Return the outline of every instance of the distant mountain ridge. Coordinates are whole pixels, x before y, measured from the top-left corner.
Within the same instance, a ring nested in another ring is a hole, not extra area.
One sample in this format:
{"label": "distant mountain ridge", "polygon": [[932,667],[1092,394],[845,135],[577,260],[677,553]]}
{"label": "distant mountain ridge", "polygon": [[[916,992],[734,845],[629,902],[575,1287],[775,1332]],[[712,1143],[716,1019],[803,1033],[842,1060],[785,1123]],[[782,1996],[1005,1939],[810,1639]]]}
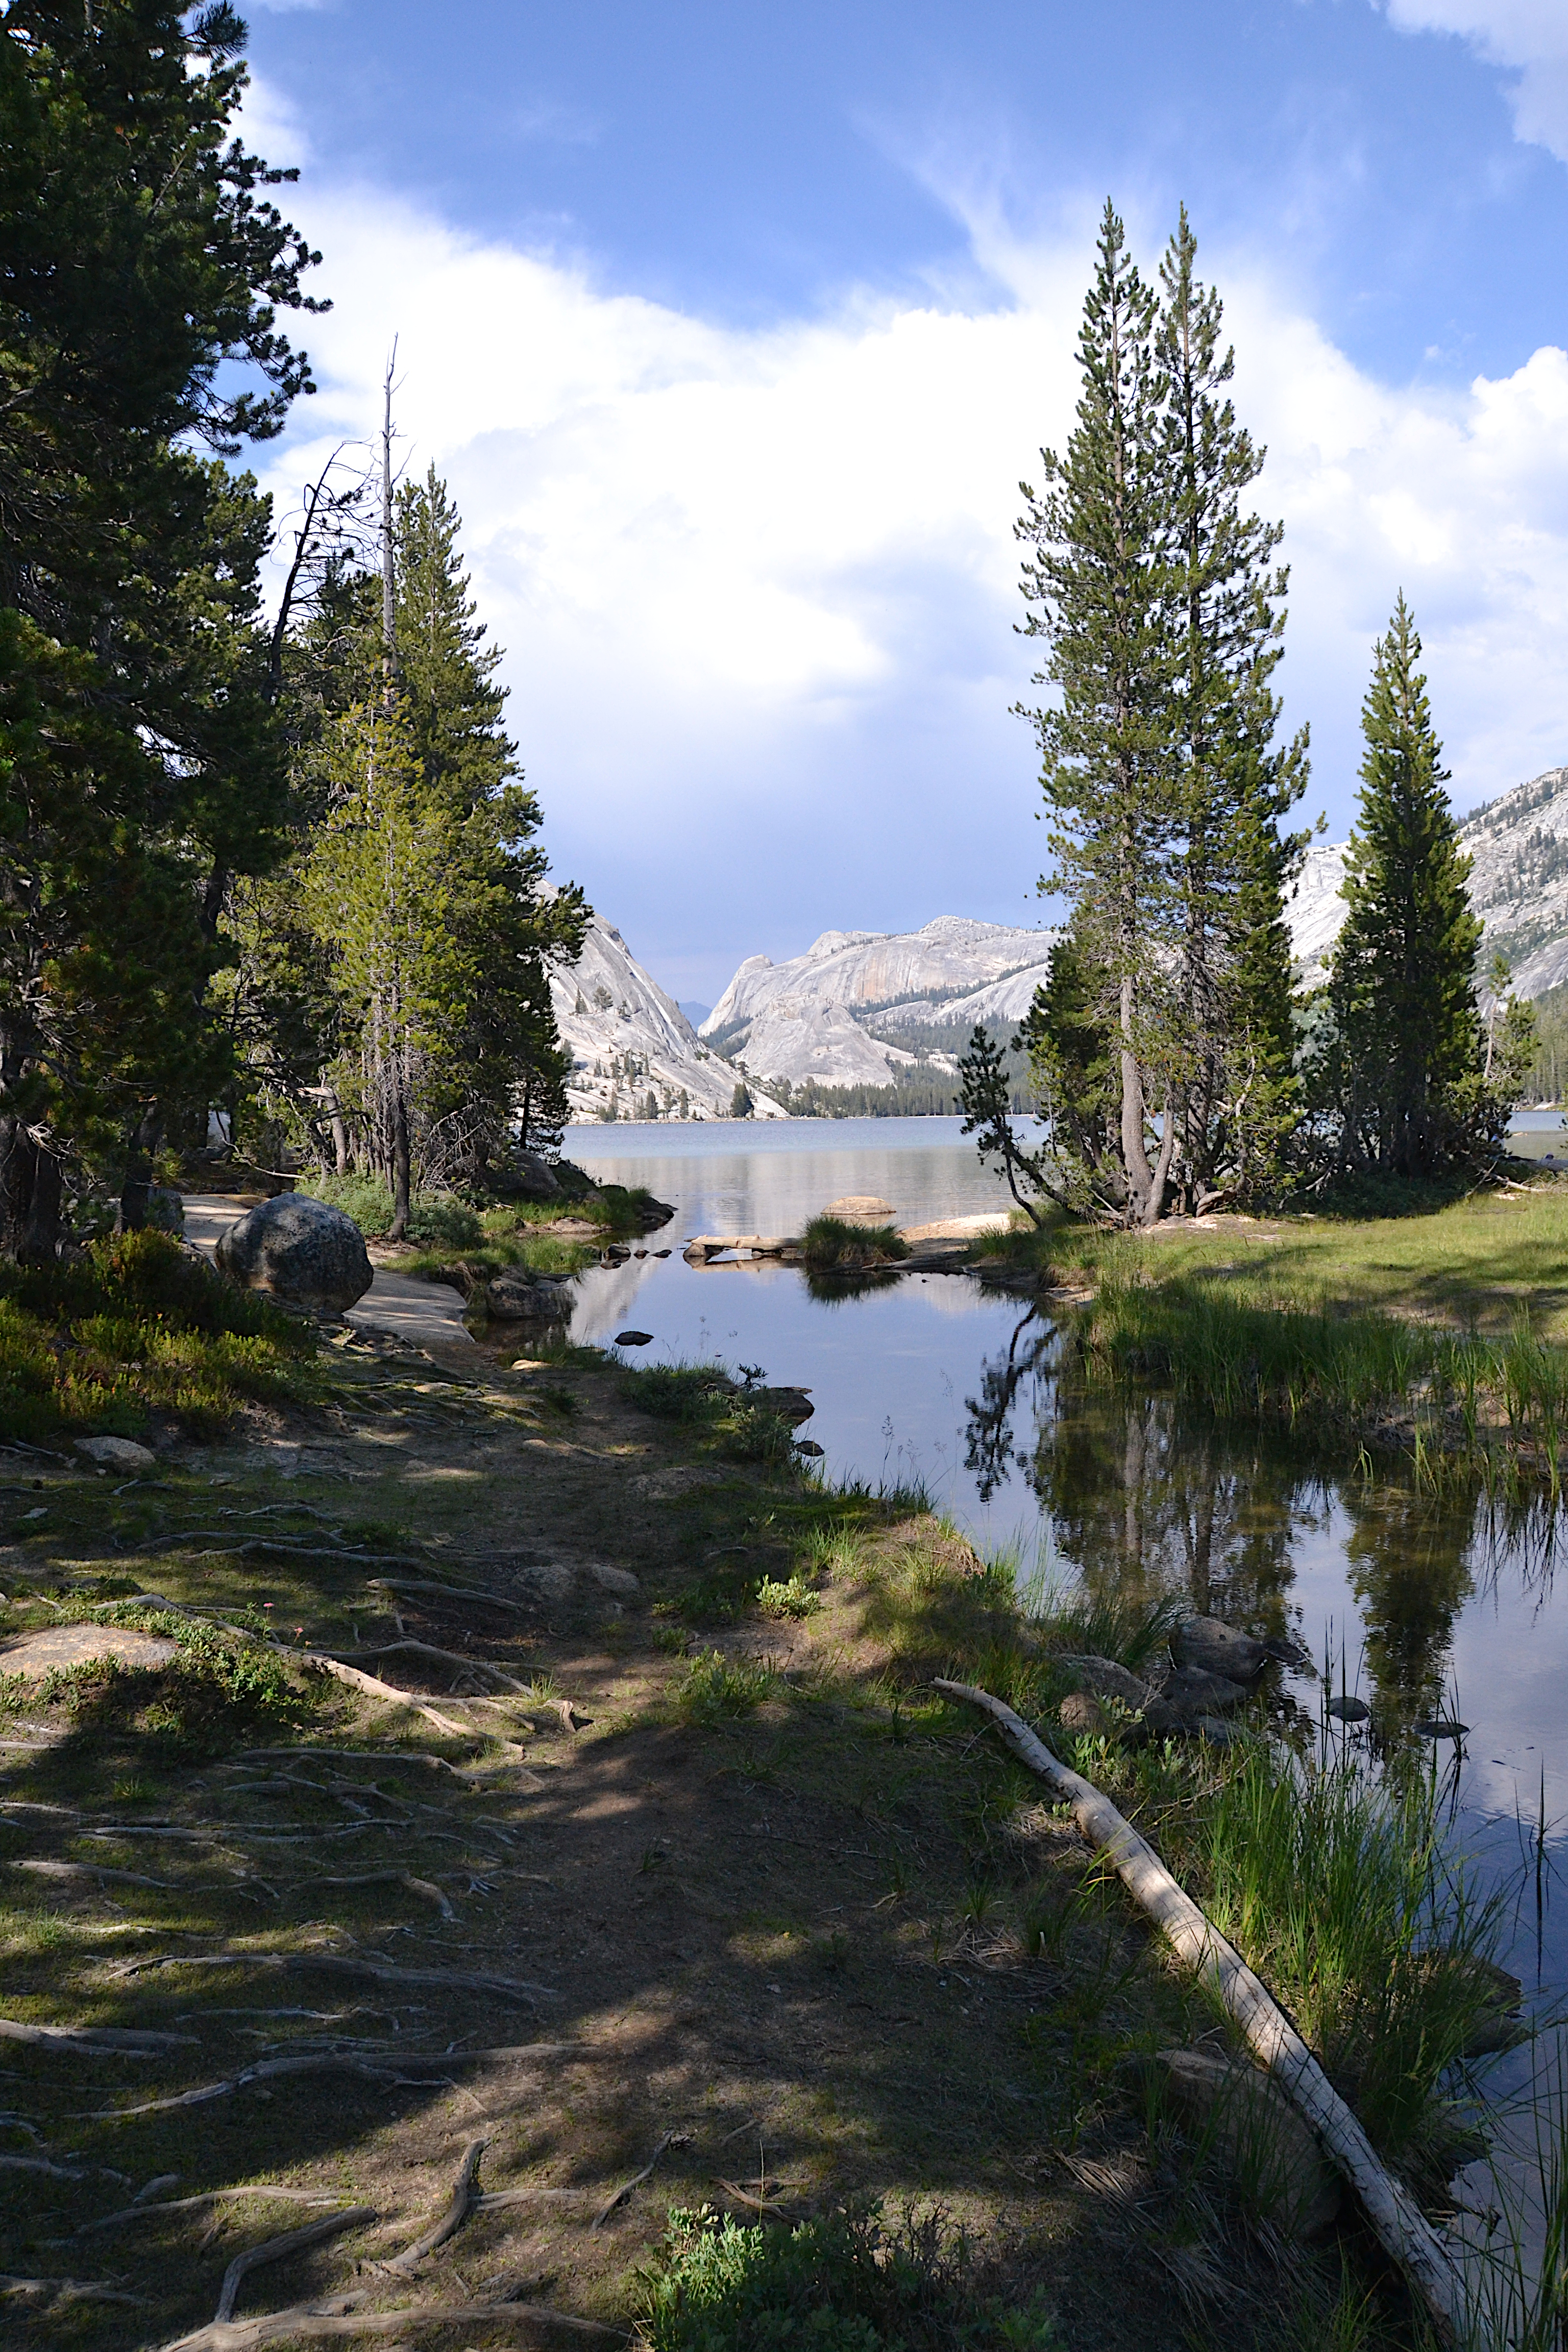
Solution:
{"label": "distant mountain ridge", "polygon": [[[580,965],[551,981],[557,1022],[574,1061],[568,1089],[574,1119],[728,1119],[742,1077],[758,1117],[785,1116],[767,1086],[882,1088],[912,1079],[955,1079],[957,1054],[976,1024],[1009,1032],[1026,1013],[1058,933],[942,915],[912,932],[825,931],[803,954],[774,963],[763,954],[746,959],[699,1030],[633,957],[617,929],[595,917]],[[1459,830],[1472,860],[1471,899],[1485,926],[1485,954],[1499,950],[1511,961],[1516,991],[1532,997],[1568,981],[1568,766],[1551,769],[1471,813]],[[1341,896],[1348,844],[1313,844],[1286,907],[1299,974],[1307,985],[1321,979],[1345,911]]]}
{"label": "distant mountain ridge", "polygon": [[[1459,840],[1471,857],[1470,900],[1484,927],[1483,959],[1500,951],[1512,966],[1512,987],[1521,997],[1533,998],[1568,980],[1568,768],[1556,766],[1471,812],[1459,824]],[[1349,844],[1314,845],[1286,909],[1297,961],[1308,983],[1321,978],[1345,910],[1340,893]]]}

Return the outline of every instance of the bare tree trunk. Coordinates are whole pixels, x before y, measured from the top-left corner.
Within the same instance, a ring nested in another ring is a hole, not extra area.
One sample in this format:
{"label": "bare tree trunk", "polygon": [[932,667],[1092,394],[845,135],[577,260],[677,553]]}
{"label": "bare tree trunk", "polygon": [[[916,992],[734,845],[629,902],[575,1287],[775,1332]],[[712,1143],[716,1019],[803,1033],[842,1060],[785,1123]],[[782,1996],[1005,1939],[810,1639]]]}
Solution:
{"label": "bare tree trunk", "polygon": [[398,1243],[406,1238],[411,1209],[411,1160],[406,1097],[400,1073],[395,1082],[391,1107],[394,1217],[386,1238]]}
{"label": "bare tree trunk", "polygon": [[385,698],[391,703],[398,667],[395,637],[395,588],[393,525],[393,470],[392,467],[394,374],[397,345],[395,337],[384,378],[384,407],[382,443],[382,541],[381,556],[383,603],[382,619]]}
{"label": "bare tree trunk", "polygon": [[25,1264],[51,1264],[58,1254],[62,1184],[61,1163],[47,1147],[38,1141],[23,1120],[14,1115],[0,1117],[0,1255]]}
{"label": "bare tree trunk", "polygon": [[132,1139],[121,1195],[116,1230],[122,1233],[141,1230],[145,1226],[152,1182],[152,1158],[162,1139],[163,1123],[160,1108],[155,1102],[148,1107]]}
{"label": "bare tree trunk", "polygon": [[1133,1226],[1145,1224],[1152,1181],[1144,1142],[1144,1103],[1141,1072],[1132,1043],[1134,992],[1131,973],[1124,973],[1121,982],[1121,1133],[1122,1156],[1128,1181],[1127,1223]]}

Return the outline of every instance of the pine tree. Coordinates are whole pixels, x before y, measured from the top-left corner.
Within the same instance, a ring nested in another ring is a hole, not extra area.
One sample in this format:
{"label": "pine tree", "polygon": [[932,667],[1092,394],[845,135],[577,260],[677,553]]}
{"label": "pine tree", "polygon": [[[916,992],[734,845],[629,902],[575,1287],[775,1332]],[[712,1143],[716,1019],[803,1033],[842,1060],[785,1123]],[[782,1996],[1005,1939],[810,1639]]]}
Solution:
{"label": "pine tree", "polygon": [[62,1182],[92,1162],[126,1177],[126,1211],[134,1219],[150,1139],[181,1112],[198,1118],[224,1071],[225,1037],[205,1000],[223,877],[264,866],[279,847],[284,777],[270,708],[258,582],[269,517],[250,479],[204,456],[276,432],[310,373],[277,330],[278,307],[307,307],[300,275],[315,259],[265,195],[279,178],[229,137],[244,86],[243,26],[226,5],[188,12],[166,0],[100,0],[93,7],[12,0],[0,28],[0,214],[5,225],[0,322],[0,825],[7,852],[0,938],[0,1252],[47,1258],[57,1247]]}
{"label": "pine tree", "polygon": [[1365,743],[1359,808],[1342,891],[1348,910],[1331,958],[1328,987],[1332,1041],[1321,1059],[1336,1156],[1341,1170],[1369,1169],[1404,1178],[1426,1175],[1471,1151],[1496,1119],[1484,1076],[1485,1041],[1477,1003],[1476,964],[1482,931],[1467,893],[1469,860],[1461,848],[1419,661],[1421,643],[1402,593],[1387,634],[1375,644],[1373,677],[1362,711]]}
{"label": "pine tree", "polygon": [[[1165,394],[1154,351],[1156,303],[1127,252],[1123,226],[1108,201],[1077,350],[1083,383],[1065,457],[1043,451],[1045,494],[1020,484],[1027,509],[1016,530],[1036,551],[1023,569],[1028,634],[1045,637],[1049,657],[1035,682],[1056,688],[1058,702],[1029,711],[1042,749],[1042,783],[1058,869],[1041,887],[1062,887],[1072,901],[1084,969],[1096,974],[1097,1015],[1115,1031],[1120,1097],[1115,1160],[1096,1173],[1098,1185],[1129,1225],[1150,1224],[1161,1215],[1175,1134],[1160,948],[1172,930],[1170,854],[1179,815],[1169,756],[1168,531],[1158,422]],[[1155,1159],[1150,1163],[1150,1110],[1166,1114]]]}
{"label": "pine tree", "polygon": [[1265,455],[1238,424],[1226,388],[1234,375],[1234,351],[1221,345],[1222,301],[1194,277],[1196,244],[1184,205],[1160,271],[1163,292],[1156,349],[1167,391],[1163,455],[1173,541],[1169,560],[1173,742],[1179,814],[1171,878],[1179,910],[1173,1027],[1179,1043],[1174,1114],[1179,1138],[1173,1184],[1176,1204],[1195,1214],[1226,1195],[1250,1198],[1269,1186],[1294,1116],[1289,944],[1282,901],[1305,837],[1281,838],[1279,822],[1305,789],[1307,731],[1274,749],[1280,705],[1268,682],[1282,655],[1288,572],[1269,563],[1284,532],[1243,507],[1244,495],[1261,472]]}

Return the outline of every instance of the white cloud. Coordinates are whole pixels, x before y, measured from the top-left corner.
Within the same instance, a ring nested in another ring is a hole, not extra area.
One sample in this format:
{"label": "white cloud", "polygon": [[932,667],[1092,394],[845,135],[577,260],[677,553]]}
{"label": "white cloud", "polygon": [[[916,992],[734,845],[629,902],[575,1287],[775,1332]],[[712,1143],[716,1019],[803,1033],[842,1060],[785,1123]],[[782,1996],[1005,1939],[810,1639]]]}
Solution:
{"label": "white cloud", "polygon": [[[309,184],[292,207],[328,256],[321,278],[338,307],[308,332],[322,393],[300,409],[284,453],[260,452],[280,503],[335,442],[372,428],[387,348],[399,336],[400,420],[416,471],[433,458],[458,499],[480,607],[506,650],[514,721],[557,855],[677,992],[713,994],[743,952],[790,953],[828,926],[895,927],[948,910],[1020,921],[1042,856],[1028,731],[1006,715],[1035,665],[1017,636],[1017,483],[1071,427],[1077,320],[1091,257],[1087,223],[1020,247],[975,228],[976,275],[1008,290],[995,308],[852,299],[833,315],[768,330],[719,328],[596,282],[587,268],[467,236],[385,192]],[[1256,261],[1208,254],[1238,350],[1237,406],[1270,451],[1262,503],[1286,519],[1293,579],[1288,685],[1290,721],[1312,718],[1318,769],[1310,811],[1326,799],[1336,831],[1349,816],[1369,647],[1402,584],[1415,605],[1461,801],[1479,799],[1568,754],[1568,357],[1542,349],[1513,373],[1449,398],[1390,389],[1359,373]]]}
{"label": "white cloud", "polygon": [[1510,89],[1516,129],[1521,139],[1542,144],[1568,162],[1568,8],[1562,0],[1388,0],[1389,20],[1400,30],[1450,33],[1469,39],[1488,61],[1511,70],[1517,77]]}

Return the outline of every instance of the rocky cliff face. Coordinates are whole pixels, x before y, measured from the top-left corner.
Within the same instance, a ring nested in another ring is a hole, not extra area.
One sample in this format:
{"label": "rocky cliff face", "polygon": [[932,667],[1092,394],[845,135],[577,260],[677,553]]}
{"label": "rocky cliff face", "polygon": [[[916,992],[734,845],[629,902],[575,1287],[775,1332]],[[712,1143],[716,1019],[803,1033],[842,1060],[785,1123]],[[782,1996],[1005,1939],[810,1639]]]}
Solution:
{"label": "rocky cliff face", "polygon": [[[1472,858],[1469,897],[1485,927],[1483,960],[1500,950],[1512,965],[1512,985],[1520,995],[1531,998],[1568,980],[1568,768],[1558,767],[1520,785],[1466,817],[1460,827],[1460,840]],[[1306,982],[1320,980],[1345,910],[1340,893],[1348,844],[1313,846],[1287,910],[1296,954]]]}
{"label": "rocky cliff face", "polygon": [[[739,1073],[732,1065],[703,1045],[685,1015],[635,960],[618,930],[597,917],[591,922],[582,958],[576,967],[552,974],[552,1000],[563,1044],[572,1052],[574,1066],[567,1087],[574,1120],[586,1123],[607,1119],[728,1119]],[[752,1088],[756,1116],[782,1117],[780,1106]]]}
{"label": "rocky cliff face", "polygon": [[1017,1017],[1014,1011],[973,1011],[974,1004],[1001,992],[1023,1012],[1042,972],[1053,934],[944,916],[910,933],[826,932],[801,956],[775,964],[763,955],[746,960],[700,1031],[760,1077],[829,1086],[885,1085],[921,1068],[952,1074],[952,1054],[931,1045],[931,1032],[949,1039],[955,1020],[967,1031],[977,1019]]}

